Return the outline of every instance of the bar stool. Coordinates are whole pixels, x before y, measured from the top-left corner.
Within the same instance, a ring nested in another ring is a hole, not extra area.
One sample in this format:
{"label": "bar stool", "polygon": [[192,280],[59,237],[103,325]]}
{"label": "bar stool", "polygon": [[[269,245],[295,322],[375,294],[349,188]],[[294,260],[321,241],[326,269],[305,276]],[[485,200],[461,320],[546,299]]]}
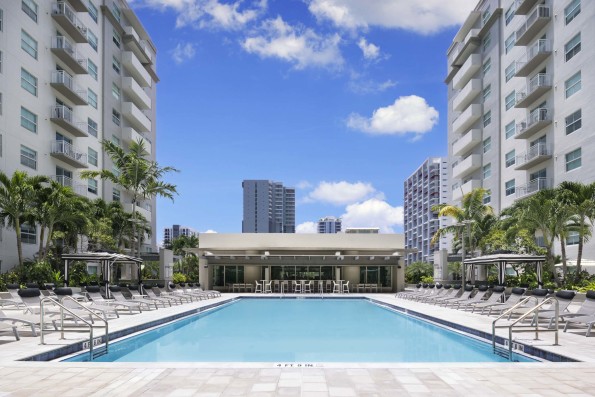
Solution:
{"label": "bar stool", "polygon": [[304,293],[311,293],[312,291],[312,281],[311,281],[304,283]]}
{"label": "bar stool", "polygon": [[255,281],[256,286],[254,292],[256,293],[261,292],[263,291],[263,287],[262,283],[260,283],[257,281]]}
{"label": "bar stool", "polygon": [[332,292],[332,287],[331,280],[326,280],[326,292],[328,293]]}
{"label": "bar stool", "polygon": [[302,291],[301,287],[302,287],[300,282],[293,281],[294,293],[301,293]]}
{"label": "bar stool", "polygon": [[340,290],[340,284],[336,282],[333,279],[332,284],[333,282],[333,288],[332,292],[334,293],[338,293],[342,292]]}
{"label": "bar stool", "polygon": [[343,293],[347,293],[351,292],[349,290],[349,281],[348,281],[344,284],[343,285]]}
{"label": "bar stool", "polygon": [[274,292],[280,292],[280,284],[279,280],[274,280]]}
{"label": "bar stool", "polygon": [[265,284],[264,291],[264,293],[272,293],[272,281],[269,281],[269,282]]}

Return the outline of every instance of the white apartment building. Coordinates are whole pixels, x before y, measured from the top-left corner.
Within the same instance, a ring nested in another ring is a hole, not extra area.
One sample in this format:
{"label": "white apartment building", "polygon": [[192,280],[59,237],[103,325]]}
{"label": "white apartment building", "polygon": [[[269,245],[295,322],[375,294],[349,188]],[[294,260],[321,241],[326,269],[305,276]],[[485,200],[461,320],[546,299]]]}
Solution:
{"label": "white apartment building", "polygon": [[198,236],[199,232],[192,228],[185,226],[175,224],[171,226],[173,227],[168,227],[164,228],[164,241],[163,239],[164,244],[167,244],[176,238],[183,236],[191,237],[192,236]]}
{"label": "white apartment building", "polygon": [[[0,0],[0,170],[10,175],[16,170],[22,170],[31,175],[45,175],[73,188],[75,192],[91,199],[102,198],[107,201],[121,201],[127,210],[133,210],[130,193],[101,180],[80,180],[80,170],[113,169],[112,161],[103,152],[101,142],[105,138],[126,147],[131,141],[141,139],[145,141],[151,160],[155,159],[156,114],[155,105],[157,76],[155,70],[156,50],[141,22],[124,0]],[[17,263],[16,238],[13,230],[0,230],[0,252],[1,270],[5,271]],[[25,225],[22,233],[24,258],[32,258],[37,248],[39,230]],[[140,203],[138,209],[150,222],[154,231],[156,222],[155,204],[154,200]],[[156,250],[156,232],[144,242],[143,251]]]}
{"label": "white apartment building", "polygon": [[418,261],[430,263],[434,263],[434,254],[436,250],[448,248],[449,241],[445,236],[433,245],[431,241],[436,232],[445,225],[446,219],[438,217],[438,213],[432,210],[433,206],[448,202],[448,159],[439,157],[426,159],[420,166],[404,183],[404,223],[405,245],[406,249],[417,249],[417,252],[408,252],[404,260],[407,265]]}
{"label": "white apartment building", "polygon": [[[593,182],[595,178],[595,159],[587,155],[595,150],[594,126],[595,110],[595,29],[595,2],[586,0],[481,0],[469,15],[456,35],[447,53],[448,59],[448,155],[452,166],[449,171],[451,196],[450,201],[459,203],[463,194],[479,186],[491,191],[483,200],[498,211],[542,189],[556,186],[563,181]],[[576,257],[577,236],[571,235],[568,240],[568,253],[571,259]],[[595,259],[595,245],[593,241],[585,247],[584,259]]]}
{"label": "white apartment building", "polygon": [[321,234],[327,234],[340,233],[342,229],[342,222],[341,218],[337,218],[333,216],[329,216],[319,219],[317,226],[317,232]]}

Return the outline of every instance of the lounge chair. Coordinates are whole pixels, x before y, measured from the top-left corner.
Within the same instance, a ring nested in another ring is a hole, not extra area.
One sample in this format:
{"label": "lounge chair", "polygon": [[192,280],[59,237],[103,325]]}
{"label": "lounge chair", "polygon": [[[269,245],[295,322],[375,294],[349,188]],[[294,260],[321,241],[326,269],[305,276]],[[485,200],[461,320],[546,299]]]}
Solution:
{"label": "lounge chair", "polygon": [[537,305],[541,303],[549,295],[550,291],[547,289],[542,289],[538,288],[532,290],[530,296],[534,299],[530,299],[524,306],[516,308],[515,310],[510,312],[508,319],[509,321],[513,315],[521,315],[531,310]]}
{"label": "lounge chair", "polygon": [[[512,289],[511,293],[508,298],[504,303],[496,303],[488,306],[484,308],[484,310],[488,308],[488,316],[491,315],[492,311],[496,313],[500,313],[500,314],[516,305],[521,302],[521,300],[525,298],[526,288],[520,288],[516,287]],[[482,311],[481,314],[483,314],[483,310]]]}
{"label": "lounge chair", "polygon": [[433,293],[435,286],[435,284],[424,284],[424,286],[422,286],[422,291],[418,293],[413,293],[402,296],[401,298],[405,299],[412,300],[416,299],[422,296],[427,296]]}
{"label": "lounge chair", "polygon": [[173,299],[182,303],[192,302],[193,301],[192,297],[186,296],[182,294],[177,294],[167,290],[164,284],[158,284],[151,289],[158,297],[162,297],[166,298]]}
{"label": "lounge chair", "polygon": [[[75,309],[84,311],[87,309],[100,316],[107,321],[109,314],[119,318],[119,315],[116,308],[112,306],[104,305],[89,301],[86,297],[78,294],[73,294],[72,288],[62,287],[54,290],[55,294],[62,304],[70,310]],[[77,301],[75,302],[70,299],[63,299],[66,295]],[[78,297],[80,296],[85,298],[84,300]],[[86,308],[82,310],[81,306]]]}
{"label": "lounge chair", "polygon": [[460,285],[455,285],[451,287],[450,292],[445,295],[437,297],[432,300],[428,303],[437,304],[446,300],[454,299],[458,298],[461,291],[462,286]]}
{"label": "lounge chair", "polygon": [[[566,290],[561,291],[557,291],[554,296],[558,302],[558,311],[560,319],[564,321],[568,318],[581,316],[588,313],[584,311],[580,313],[572,313],[568,311],[568,308],[573,301],[577,292]],[[533,316],[531,324],[535,324],[535,321],[538,321],[542,319],[549,320],[548,324],[548,328],[552,327],[556,317],[555,305],[552,303],[550,306],[538,312]]]}
{"label": "lounge chair", "polygon": [[14,306],[18,308],[19,307],[24,307],[24,305],[19,295],[18,296],[18,291],[20,288],[19,284],[7,284],[6,286],[8,295],[10,298],[6,297],[5,299],[0,299],[0,307],[4,307],[6,306],[10,307]]}
{"label": "lounge chair", "polygon": [[184,292],[184,293],[197,298],[201,300],[210,298],[209,294],[207,294],[203,292],[195,291],[188,283],[188,285],[185,283],[181,283],[176,286],[176,289],[179,289]]}
{"label": "lounge chair", "polygon": [[159,298],[154,298],[150,297],[146,294],[141,294],[138,290],[139,286],[137,285],[126,287],[121,287],[123,292],[127,292],[131,296],[133,301],[141,300],[147,302],[153,302],[157,308],[157,303],[165,307],[171,306],[171,302],[167,300]]}
{"label": "lounge chair", "polygon": [[117,286],[109,286],[110,294],[114,299],[114,300],[120,304],[130,305],[138,307],[139,311],[142,311],[142,307],[150,311],[152,305],[155,305],[155,308],[158,309],[157,304],[151,301],[142,299],[128,300],[122,293],[121,287]]}
{"label": "lounge chair", "polygon": [[430,299],[436,298],[440,296],[444,292],[442,284],[435,284],[435,288],[428,294],[420,295],[422,296],[413,297],[412,300],[415,300],[420,302],[424,302]]}
{"label": "lounge chair", "polygon": [[181,298],[180,297],[176,297],[172,295],[168,296],[164,295],[161,296],[155,291],[156,287],[146,286],[144,290],[146,294],[149,298],[157,299],[161,299],[169,302],[170,306],[173,304],[182,304],[183,302]]}
{"label": "lounge chair", "polygon": [[202,293],[206,294],[210,297],[220,297],[221,295],[222,294],[218,291],[214,290],[203,290],[200,286],[200,284],[191,284],[191,288],[192,287],[194,292]]}
{"label": "lounge chair", "polygon": [[[40,317],[39,315],[20,313],[10,313],[4,312],[0,309],[0,322],[5,323],[9,323],[16,326],[21,325],[25,326],[30,327],[33,336],[37,336],[37,329],[40,329],[41,326],[40,321]],[[58,327],[54,318],[53,320],[47,324],[52,324],[54,329],[58,331]]]}
{"label": "lounge chair", "polygon": [[504,295],[505,291],[505,286],[497,286],[492,289],[492,293],[487,300],[478,302],[468,303],[464,308],[471,307],[472,309],[472,313],[475,312],[475,309],[482,309],[489,306],[493,304],[499,303]]}
{"label": "lounge chair", "polygon": [[[36,315],[40,315],[41,311],[41,299],[47,299],[47,297],[43,296],[38,288],[29,288],[25,289],[21,289],[17,292],[25,305],[25,313],[28,313]],[[44,307],[44,315],[55,318],[63,314],[65,320],[71,320],[76,324],[78,324],[79,318],[85,319],[92,323],[94,322],[93,316],[86,311],[76,308],[69,308],[70,313],[66,312],[62,313],[60,307],[53,305],[50,307]],[[59,298],[50,298],[50,299],[57,302]]]}
{"label": "lounge chair", "polygon": [[442,300],[438,300],[436,304],[440,305],[444,305],[444,307],[446,307],[452,302],[460,300],[468,300],[474,291],[475,290],[474,286],[470,285],[466,285],[462,293],[459,297],[455,297],[447,298]]}
{"label": "lounge chair", "polygon": [[451,298],[455,296],[459,291],[458,289],[454,289],[452,285],[448,284],[447,284],[442,287],[442,292],[440,295],[436,296],[430,298],[430,297],[425,300],[426,303],[434,303],[442,299]]}
{"label": "lounge chair", "polygon": [[422,291],[423,285],[424,284],[418,283],[415,288],[414,290],[408,290],[406,289],[395,294],[395,298],[400,298],[408,294],[412,294],[419,293]]}
{"label": "lounge chair", "polygon": [[466,306],[473,303],[477,303],[481,302],[489,291],[489,287],[486,285],[481,285],[477,288],[477,292],[471,298],[471,296],[467,299],[457,299],[447,302],[446,306],[452,305],[452,308],[458,309],[462,306]]}
{"label": "lounge chair", "polygon": [[92,305],[104,305],[113,307],[117,309],[127,309],[133,315],[133,309],[139,310],[139,312],[143,312],[142,311],[138,304],[129,304],[126,302],[120,302],[113,299],[106,299],[101,295],[99,286],[87,286],[85,289],[87,294],[92,301]]}
{"label": "lounge chair", "polygon": [[18,333],[17,326],[13,324],[0,323],[0,332],[10,332],[14,335],[16,340],[20,340],[19,331]]}
{"label": "lounge chair", "polygon": [[593,315],[585,315],[566,319],[566,323],[564,328],[564,332],[566,332],[570,324],[583,324],[587,326],[586,332],[585,336],[590,336],[591,328],[592,330],[593,325],[595,325],[595,314]]}

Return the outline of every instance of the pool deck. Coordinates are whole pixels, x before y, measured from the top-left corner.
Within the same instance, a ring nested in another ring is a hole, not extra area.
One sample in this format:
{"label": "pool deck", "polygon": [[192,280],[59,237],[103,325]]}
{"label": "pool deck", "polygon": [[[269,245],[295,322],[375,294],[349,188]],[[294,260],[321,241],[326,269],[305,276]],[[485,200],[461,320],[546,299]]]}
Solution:
{"label": "pool deck", "polygon": [[[123,396],[299,396],[307,397],[324,396],[402,396],[429,394],[452,396],[467,394],[486,396],[496,395],[531,396],[595,396],[595,337],[585,338],[585,328],[579,328],[567,333],[560,332],[560,346],[552,346],[553,333],[540,334],[541,341],[532,341],[532,333],[520,334],[519,342],[538,345],[541,349],[583,361],[576,363],[402,363],[395,364],[377,363],[112,363],[68,363],[16,361],[69,344],[80,342],[87,336],[83,333],[68,333],[65,340],[60,340],[58,332],[49,334],[46,345],[39,345],[39,337],[33,337],[21,327],[22,340],[17,342],[9,335],[0,335],[0,395],[27,396],[48,392],[65,396],[101,396],[116,393]],[[486,332],[490,332],[493,318],[399,299],[387,294],[351,294],[350,296],[367,296],[375,300]],[[145,312],[135,315],[125,315],[110,321],[110,332],[115,332],[186,312],[243,295],[255,296],[255,294],[225,294],[223,297]],[[506,331],[500,330],[499,335],[505,335]]]}

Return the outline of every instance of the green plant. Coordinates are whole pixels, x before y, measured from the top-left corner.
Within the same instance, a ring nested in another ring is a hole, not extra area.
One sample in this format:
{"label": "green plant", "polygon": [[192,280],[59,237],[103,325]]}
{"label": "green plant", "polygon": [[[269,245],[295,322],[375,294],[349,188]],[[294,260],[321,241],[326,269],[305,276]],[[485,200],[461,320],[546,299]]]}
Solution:
{"label": "green plant", "polygon": [[90,281],[86,263],[82,262],[73,262],[69,267],[68,276],[68,280],[69,286],[79,286],[84,283],[88,283]]}
{"label": "green plant", "polygon": [[407,283],[417,284],[421,281],[422,277],[429,276],[433,276],[433,265],[429,263],[421,262],[414,262],[406,267],[405,272],[405,278]]}
{"label": "green plant", "polygon": [[146,280],[147,279],[155,279],[159,277],[159,262],[157,261],[148,261],[143,263],[142,267],[141,276],[142,274],[142,279]]}
{"label": "green plant", "polygon": [[423,276],[420,281],[423,283],[425,283],[429,284],[434,283],[434,278],[431,276]]}
{"label": "green plant", "polygon": [[176,284],[179,283],[185,283],[187,280],[187,276],[181,273],[173,273],[172,281]]}

